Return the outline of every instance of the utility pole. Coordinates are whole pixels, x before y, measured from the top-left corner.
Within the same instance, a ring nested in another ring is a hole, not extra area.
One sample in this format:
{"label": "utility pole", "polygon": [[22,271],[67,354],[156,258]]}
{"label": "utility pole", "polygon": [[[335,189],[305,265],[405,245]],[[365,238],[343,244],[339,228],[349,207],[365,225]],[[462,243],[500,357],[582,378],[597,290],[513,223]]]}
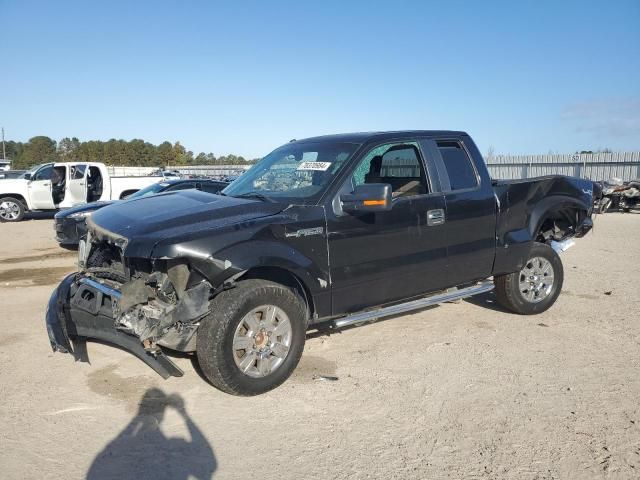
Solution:
{"label": "utility pole", "polygon": [[2,146],[3,160],[6,160],[5,142],[4,132],[4,129],[3,126],[1,130],[2,132]]}

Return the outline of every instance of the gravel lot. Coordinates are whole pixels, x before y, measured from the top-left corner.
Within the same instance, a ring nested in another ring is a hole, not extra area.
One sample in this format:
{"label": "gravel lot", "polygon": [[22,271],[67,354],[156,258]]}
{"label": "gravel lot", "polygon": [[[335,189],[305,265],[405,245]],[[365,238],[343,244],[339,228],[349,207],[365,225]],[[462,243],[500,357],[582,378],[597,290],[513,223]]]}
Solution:
{"label": "gravel lot", "polygon": [[[293,479],[326,478],[366,479],[485,478],[543,479],[556,478],[640,478],[640,298],[638,276],[640,269],[640,215],[611,213],[597,218],[595,230],[564,255],[565,289],[553,309],[539,316],[521,317],[499,310],[491,295],[456,304],[449,304],[335,334],[310,336],[300,365],[290,381],[267,395],[239,399],[216,391],[201,379],[187,356],[176,360],[186,375],[164,381],[140,361],[123,351],[91,342],[88,347],[91,364],[75,363],[70,356],[51,353],[43,321],[47,300],[57,280],[74,268],[75,254],[56,247],[50,218],[0,225],[3,249],[0,253],[0,421],[0,473],[6,479],[79,478],[156,479],[167,478],[230,478]],[[336,376],[338,381],[313,380],[316,374]]]}

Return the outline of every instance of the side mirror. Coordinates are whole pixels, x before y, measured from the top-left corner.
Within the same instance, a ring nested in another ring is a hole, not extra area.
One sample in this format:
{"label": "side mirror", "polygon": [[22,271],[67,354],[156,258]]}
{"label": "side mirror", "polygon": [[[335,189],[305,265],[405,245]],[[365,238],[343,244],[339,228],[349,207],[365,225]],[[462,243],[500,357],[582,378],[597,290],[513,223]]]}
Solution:
{"label": "side mirror", "polygon": [[340,199],[342,206],[342,210],[349,213],[362,212],[366,212],[387,211],[391,209],[392,199],[392,185],[379,183],[381,184],[365,184],[357,186],[352,193],[340,195]]}
{"label": "side mirror", "polygon": [[29,182],[31,179],[31,174],[29,173],[25,173],[24,175],[24,179],[28,180]]}

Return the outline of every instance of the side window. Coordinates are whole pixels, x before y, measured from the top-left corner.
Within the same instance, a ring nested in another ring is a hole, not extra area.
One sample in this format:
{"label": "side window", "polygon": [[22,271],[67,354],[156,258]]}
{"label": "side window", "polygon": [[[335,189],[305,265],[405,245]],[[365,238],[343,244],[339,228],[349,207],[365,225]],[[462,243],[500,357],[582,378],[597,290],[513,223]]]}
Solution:
{"label": "side window", "polygon": [[423,164],[421,160],[418,148],[414,142],[398,144],[388,144],[377,147],[370,151],[356,167],[352,176],[354,186],[370,183],[386,183],[392,185],[392,195],[395,197],[417,195],[428,193],[428,184]]}
{"label": "side window", "polygon": [[175,191],[195,188],[195,184],[192,182],[184,182],[169,187],[164,191]]}
{"label": "side window", "polygon": [[441,154],[449,179],[451,190],[458,190],[474,188],[478,185],[478,178],[474,167],[466,151],[458,141],[437,141],[437,146]]}
{"label": "side window", "polygon": [[215,194],[219,192],[225,187],[226,187],[226,184],[220,184],[208,182],[203,182],[202,185],[201,190],[208,193],[212,193]]}
{"label": "side window", "polygon": [[46,180],[51,180],[53,171],[53,166],[51,165],[47,165],[37,171],[33,178],[33,180],[37,181]]}
{"label": "side window", "polygon": [[87,166],[82,164],[78,165],[76,165],[71,167],[71,175],[74,180],[80,179],[84,178],[85,171]]}

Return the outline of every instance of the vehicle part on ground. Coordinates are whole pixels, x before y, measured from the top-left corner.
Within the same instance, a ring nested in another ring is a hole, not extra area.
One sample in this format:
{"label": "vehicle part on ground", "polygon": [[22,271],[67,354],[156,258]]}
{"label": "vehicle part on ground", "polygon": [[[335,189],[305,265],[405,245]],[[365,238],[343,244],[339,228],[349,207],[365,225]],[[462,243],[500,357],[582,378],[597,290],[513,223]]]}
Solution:
{"label": "vehicle part on ground", "polygon": [[25,208],[23,203],[19,200],[15,198],[11,197],[0,198],[0,221],[5,222],[15,222],[20,221],[23,219],[25,212]]}
{"label": "vehicle part on ground", "polygon": [[557,252],[549,245],[537,243],[533,247],[529,258],[520,271],[495,277],[496,296],[500,305],[514,312],[527,315],[540,313],[551,307],[555,302],[561,291],[563,280],[563,267]]}

